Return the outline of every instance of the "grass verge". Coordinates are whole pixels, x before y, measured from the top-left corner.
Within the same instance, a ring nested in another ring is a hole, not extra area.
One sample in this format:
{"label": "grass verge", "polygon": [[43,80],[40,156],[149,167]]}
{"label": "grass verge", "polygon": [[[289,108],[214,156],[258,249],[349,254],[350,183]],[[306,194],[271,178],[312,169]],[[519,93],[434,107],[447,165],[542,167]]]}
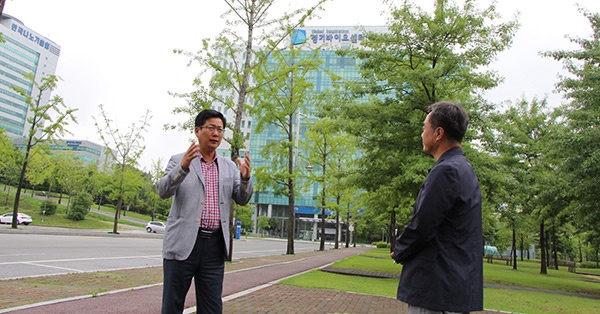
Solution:
{"label": "grass verge", "polygon": [[[539,264],[532,262],[520,262],[516,271],[510,266],[495,264],[484,264],[484,279],[485,283],[574,293],[581,293],[600,297],[600,278],[570,273],[565,270],[550,270],[548,275],[539,275]],[[521,313],[600,313],[600,300],[594,299],[532,291],[489,288],[484,288],[484,308]],[[316,270],[305,274],[284,280],[280,284],[312,288],[340,290],[391,297],[395,297],[399,279],[388,279],[370,278],[328,273]],[[335,263],[330,267],[354,269],[373,272],[397,273],[401,272],[401,266],[393,264],[389,259],[378,257],[386,257],[389,253],[388,249],[374,249],[357,256],[353,256]]]}

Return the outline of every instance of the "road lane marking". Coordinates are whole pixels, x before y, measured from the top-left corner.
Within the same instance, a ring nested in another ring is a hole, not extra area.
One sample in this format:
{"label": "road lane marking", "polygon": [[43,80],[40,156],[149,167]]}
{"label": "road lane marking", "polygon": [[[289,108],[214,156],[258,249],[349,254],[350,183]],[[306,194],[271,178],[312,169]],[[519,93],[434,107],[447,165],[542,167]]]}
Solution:
{"label": "road lane marking", "polygon": [[29,262],[25,263],[22,264],[25,264],[30,265],[43,267],[50,268],[65,270],[75,272],[82,272],[82,270],[71,268],[61,267],[35,263]]}

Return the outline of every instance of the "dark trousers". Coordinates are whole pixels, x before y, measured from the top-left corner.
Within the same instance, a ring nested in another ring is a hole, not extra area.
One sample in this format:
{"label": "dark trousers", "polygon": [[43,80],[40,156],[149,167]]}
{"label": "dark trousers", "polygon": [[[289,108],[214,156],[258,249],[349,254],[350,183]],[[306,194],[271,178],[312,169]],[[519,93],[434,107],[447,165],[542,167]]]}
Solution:
{"label": "dark trousers", "polygon": [[163,259],[163,266],[164,277],[163,290],[162,314],[178,314],[183,312],[184,306],[185,298],[190,287],[192,278],[194,278],[195,285],[197,313],[222,313],[222,291],[224,272],[224,264],[225,256],[224,241],[221,231],[218,236],[210,238],[205,238],[197,237],[195,245],[188,259],[181,261]]}

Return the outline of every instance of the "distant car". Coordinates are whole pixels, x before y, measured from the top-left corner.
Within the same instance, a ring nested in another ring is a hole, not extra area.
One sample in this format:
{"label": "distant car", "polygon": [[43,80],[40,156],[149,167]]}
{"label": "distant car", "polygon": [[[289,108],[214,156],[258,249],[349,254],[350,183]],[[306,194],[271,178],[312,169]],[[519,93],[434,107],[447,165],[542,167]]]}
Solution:
{"label": "distant car", "polygon": [[151,221],[147,223],[146,227],[146,231],[149,233],[163,233],[165,229],[165,224],[162,222],[155,221]]}
{"label": "distant car", "polygon": [[[17,224],[21,224],[28,225],[33,222],[31,216],[24,214],[18,213],[17,216]],[[12,222],[13,217],[13,213],[7,213],[1,216],[0,217],[0,223],[9,224],[13,223]]]}

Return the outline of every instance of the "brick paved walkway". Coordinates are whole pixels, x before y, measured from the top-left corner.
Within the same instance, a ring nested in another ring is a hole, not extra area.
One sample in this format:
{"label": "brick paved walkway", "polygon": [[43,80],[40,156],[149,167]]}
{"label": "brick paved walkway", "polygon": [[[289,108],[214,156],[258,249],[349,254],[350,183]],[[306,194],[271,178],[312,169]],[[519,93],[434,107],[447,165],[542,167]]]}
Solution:
{"label": "brick paved walkway", "polygon": [[[224,314],[254,314],[277,313],[301,314],[308,313],[327,313],[386,314],[390,313],[398,314],[407,313],[408,305],[393,298],[326,289],[313,289],[283,285],[273,285],[224,303]],[[479,312],[471,312],[475,314],[490,314],[507,313],[493,310],[487,310]]]}
{"label": "brick paved walkway", "polygon": [[273,313],[374,313],[380,314],[395,313],[407,313],[407,305],[392,298],[331,290],[319,289],[313,289],[282,285],[274,285],[239,298],[224,303],[224,313],[246,313],[250,314]]}

